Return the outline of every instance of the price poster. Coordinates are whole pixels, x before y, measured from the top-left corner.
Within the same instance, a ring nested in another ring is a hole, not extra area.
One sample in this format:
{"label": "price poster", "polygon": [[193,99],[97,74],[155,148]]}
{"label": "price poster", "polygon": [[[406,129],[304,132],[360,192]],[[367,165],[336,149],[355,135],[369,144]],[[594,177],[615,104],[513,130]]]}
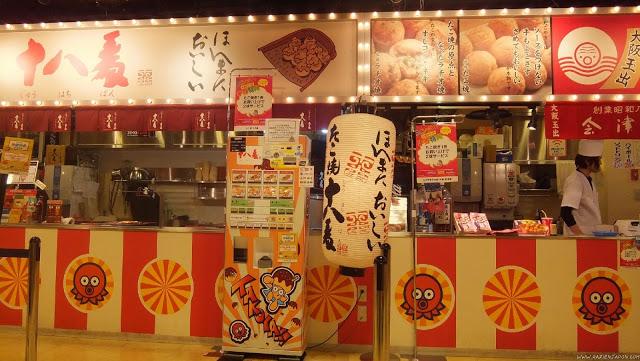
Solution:
{"label": "price poster", "polygon": [[458,178],[457,145],[457,138],[456,125],[452,123],[444,124],[432,124],[416,125],[416,146],[417,152],[416,169],[417,183],[435,183],[456,182]]}
{"label": "price poster", "polygon": [[273,102],[272,89],[272,76],[238,76],[236,82],[234,128],[235,131],[254,131],[263,130],[265,125],[265,120],[272,117],[272,106]]}
{"label": "price poster", "polygon": [[295,239],[295,235],[289,233],[287,234],[282,234],[279,236],[278,249],[278,262],[287,262],[285,263],[297,262],[298,253],[297,250],[297,244]]}
{"label": "price poster", "polygon": [[5,137],[2,154],[0,162],[0,173],[11,174],[28,174],[34,143],[33,139],[29,139],[9,137]]}
{"label": "price poster", "polygon": [[635,240],[631,239],[619,240],[620,248],[620,266],[625,267],[640,267],[640,241]]}
{"label": "price poster", "polygon": [[567,154],[567,147],[566,140],[562,139],[550,139],[547,143],[548,158],[565,157]]}
{"label": "price poster", "polygon": [[314,185],[314,166],[302,166],[298,169],[300,169],[299,178],[299,187],[304,188],[312,188]]}

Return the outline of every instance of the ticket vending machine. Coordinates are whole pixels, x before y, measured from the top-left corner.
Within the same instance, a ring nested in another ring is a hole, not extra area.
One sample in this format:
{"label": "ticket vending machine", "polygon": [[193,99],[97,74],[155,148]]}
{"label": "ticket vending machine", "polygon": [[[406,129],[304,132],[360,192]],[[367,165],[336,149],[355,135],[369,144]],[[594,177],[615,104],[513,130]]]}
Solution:
{"label": "ticket vending machine", "polygon": [[308,236],[307,211],[309,188],[300,187],[301,170],[307,165],[311,141],[305,136],[298,136],[298,142],[269,144],[267,138],[262,136],[234,136],[229,139],[227,150],[227,183],[223,323],[223,344],[224,360],[242,359],[243,355],[258,354],[278,355],[281,360],[302,360],[306,349],[305,336],[306,315],[305,304],[305,271],[307,259],[306,244]]}

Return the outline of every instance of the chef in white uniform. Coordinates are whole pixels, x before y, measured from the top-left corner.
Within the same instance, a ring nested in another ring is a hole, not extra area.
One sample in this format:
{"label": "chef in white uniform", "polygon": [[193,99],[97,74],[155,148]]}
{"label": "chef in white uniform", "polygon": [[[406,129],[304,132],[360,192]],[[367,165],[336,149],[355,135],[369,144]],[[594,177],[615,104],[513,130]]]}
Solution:
{"label": "chef in white uniform", "polygon": [[564,235],[591,235],[597,225],[601,225],[601,216],[599,207],[598,194],[592,179],[592,174],[600,171],[601,159],[603,151],[603,140],[580,140],[578,154],[575,159],[576,171],[569,176],[565,181],[563,189],[563,197],[561,205],[561,216],[564,222]]}

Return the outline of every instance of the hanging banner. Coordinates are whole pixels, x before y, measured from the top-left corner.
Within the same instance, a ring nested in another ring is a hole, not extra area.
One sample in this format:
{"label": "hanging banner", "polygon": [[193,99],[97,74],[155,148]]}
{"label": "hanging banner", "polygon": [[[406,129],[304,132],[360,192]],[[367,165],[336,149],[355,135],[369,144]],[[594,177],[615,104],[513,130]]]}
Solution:
{"label": "hanging banner", "polygon": [[457,145],[457,135],[455,123],[435,124],[426,124],[416,125],[416,147],[417,151],[416,164],[416,175],[418,183],[434,183],[457,182],[458,178]]}
{"label": "hanging banner", "polygon": [[545,106],[545,132],[547,139],[640,139],[640,102],[547,102]]}
{"label": "hanging banner", "polygon": [[634,15],[607,15],[599,16],[587,15],[585,16],[558,16],[552,18],[553,34],[552,38],[553,48],[557,49],[553,55],[554,79],[554,92],[558,94],[638,93],[640,76],[640,16]]}
{"label": "hanging banner", "polygon": [[22,101],[141,99],[210,99],[217,103],[224,103],[229,94],[231,70],[241,68],[275,68],[274,77],[278,85],[277,97],[282,100],[288,96],[341,97],[355,95],[357,88],[357,77],[344,74],[354,74],[357,67],[357,21],[280,22],[253,24],[246,23],[175,26],[72,28],[59,29],[57,24],[49,24],[49,30],[0,32],[0,87],[3,91],[3,100]]}
{"label": "hanging banner", "polygon": [[0,163],[0,173],[9,174],[28,174],[34,143],[34,139],[29,139],[9,137],[5,137]]}
{"label": "hanging banner", "polygon": [[551,30],[549,17],[502,17],[498,18],[483,18],[475,19],[465,18],[460,20],[460,95],[517,95],[528,94],[545,96],[552,93],[551,82],[552,75],[551,62]]}
{"label": "hanging banner", "polygon": [[257,131],[264,130],[265,120],[272,117],[273,93],[273,82],[271,76],[238,76],[236,79],[235,104],[234,131]]}
{"label": "hanging banner", "polygon": [[371,54],[371,95],[403,96],[442,95],[458,95],[458,44],[457,40],[458,26],[458,19],[426,19],[393,19],[375,20],[371,22],[371,36],[373,47]]}

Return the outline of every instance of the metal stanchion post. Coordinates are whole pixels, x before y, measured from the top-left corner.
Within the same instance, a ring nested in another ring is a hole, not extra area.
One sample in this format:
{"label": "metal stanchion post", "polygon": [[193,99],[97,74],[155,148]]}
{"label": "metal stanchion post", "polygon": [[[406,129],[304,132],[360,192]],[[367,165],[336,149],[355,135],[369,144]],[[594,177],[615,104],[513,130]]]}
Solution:
{"label": "metal stanchion post", "polygon": [[27,332],[25,355],[25,361],[37,361],[37,347],[38,325],[38,310],[39,288],[40,244],[41,242],[39,238],[34,237],[30,239],[29,246],[28,270],[29,274],[29,282],[27,318],[26,334]]}
{"label": "metal stanchion post", "polygon": [[399,361],[399,356],[390,354],[390,258],[391,246],[387,243],[380,245],[383,251],[383,255],[376,257],[374,262],[375,266],[375,273],[374,322],[373,345],[373,353],[365,354],[360,357],[362,361],[368,360],[379,361]]}

